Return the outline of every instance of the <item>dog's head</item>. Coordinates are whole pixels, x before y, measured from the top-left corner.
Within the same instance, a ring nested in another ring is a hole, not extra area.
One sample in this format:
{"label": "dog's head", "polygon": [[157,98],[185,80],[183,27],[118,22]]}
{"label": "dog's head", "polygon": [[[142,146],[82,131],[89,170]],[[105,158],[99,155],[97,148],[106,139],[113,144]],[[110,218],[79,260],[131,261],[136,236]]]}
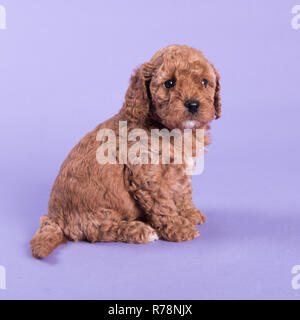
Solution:
{"label": "dog's head", "polygon": [[169,129],[180,128],[199,128],[203,127],[215,118],[219,118],[221,113],[219,76],[213,65],[209,63],[201,52],[193,48],[182,45],[172,45],[158,51],[149,62],[143,64],[132,76],[130,86],[126,94],[126,100],[124,104],[123,109],[128,118],[138,123],[142,123],[147,119],[154,120]]}

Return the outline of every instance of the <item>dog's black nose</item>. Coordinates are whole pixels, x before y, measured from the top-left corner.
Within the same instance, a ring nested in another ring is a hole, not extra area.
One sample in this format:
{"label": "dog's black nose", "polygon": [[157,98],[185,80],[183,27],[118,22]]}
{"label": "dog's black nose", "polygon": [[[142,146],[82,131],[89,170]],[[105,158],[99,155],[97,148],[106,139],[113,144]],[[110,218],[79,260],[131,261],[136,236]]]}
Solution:
{"label": "dog's black nose", "polygon": [[186,108],[187,108],[189,112],[193,114],[196,113],[200,105],[199,101],[197,100],[186,100],[184,104]]}

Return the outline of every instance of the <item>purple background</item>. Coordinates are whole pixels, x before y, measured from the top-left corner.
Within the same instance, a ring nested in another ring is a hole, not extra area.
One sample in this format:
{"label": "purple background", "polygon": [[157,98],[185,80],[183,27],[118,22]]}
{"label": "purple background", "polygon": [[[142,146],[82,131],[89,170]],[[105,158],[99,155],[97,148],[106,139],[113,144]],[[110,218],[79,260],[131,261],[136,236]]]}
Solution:
{"label": "purple background", "polygon": [[[237,1],[203,1],[145,0],[118,1],[0,0],[7,10],[7,31],[0,30],[0,146],[1,150],[0,169],[0,265],[5,265],[7,272],[7,290],[0,290],[0,299],[19,298],[132,299],[225,299],[300,298],[300,290],[292,290],[291,283],[293,265],[300,264],[299,133],[300,99],[300,32],[291,28],[291,9],[298,1]],[[61,163],[75,143],[87,132],[118,111],[122,103],[132,69],[149,58],[158,49],[172,43],[188,44],[202,50],[218,69],[222,77],[223,117],[214,123],[212,133],[213,142],[206,157],[204,174],[193,178],[195,204],[207,214],[208,222],[199,228],[201,236],[193,241],[182,243],[157,242],[149,245],[131,245],[119,243],[69,243],[56,250],[53,255],[43,261],[32,259],[28,242],[38,227],[39,217],[47,212],[47,203],[50,190]]]}

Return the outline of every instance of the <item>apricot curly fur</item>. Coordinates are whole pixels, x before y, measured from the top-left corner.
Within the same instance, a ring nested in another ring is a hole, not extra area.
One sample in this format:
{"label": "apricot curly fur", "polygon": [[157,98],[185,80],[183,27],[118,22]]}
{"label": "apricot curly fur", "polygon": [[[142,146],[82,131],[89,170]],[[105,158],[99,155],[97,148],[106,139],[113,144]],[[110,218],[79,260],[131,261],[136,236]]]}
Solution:
{"label": "apricot curly fur", "polygon": [[[151,129],[184,129],[187,123],[193,123],[193,133],[198,128],[209,129],[209,123],[215,118],[219,118],[221,113],[219,76],[216,70],[200,51],[184,45],[172,45],[158,51],[150,60],[135,70],[125,97],[125,101],[119,113],[98,126],[84,137],[72,150],[62,165],[51,192],[48,207],[48,215],[42,217],[40,227],[31,241],[32,255],[37,258],[44,258],[66,239],[74,241],[85,240],[92,242],[103,241],[121,241],[129,243],[146,243],[159,238],[170,241],[180,241],[191,240],[200,234],[194,226],[205,222],[205,216],[201,211],[195,208],[192,199],[191,177],[186,175],[187,163],[165,165],[120,163],[119,152],[117,151],[117,164],[98,164],[96,157],[96,152],[102,142],[97,140],[97,134],[100,129],[107,128],[114,130],[118,141],[119,135],[119,120],[127,121],[128,132],[135,128],[142,128],[150,136]],[[183,104],[189,99],[199,100],[200,108],[195,114],[191,114]],[[167,79],[176,79],[176,85],[168,89],[163,85]],[[205,133],[205,145],[210,144],[210,136]],[[202,79],[206,79],[209,84],[205,88]],[[128,148],[134,143],[129,141]]]}

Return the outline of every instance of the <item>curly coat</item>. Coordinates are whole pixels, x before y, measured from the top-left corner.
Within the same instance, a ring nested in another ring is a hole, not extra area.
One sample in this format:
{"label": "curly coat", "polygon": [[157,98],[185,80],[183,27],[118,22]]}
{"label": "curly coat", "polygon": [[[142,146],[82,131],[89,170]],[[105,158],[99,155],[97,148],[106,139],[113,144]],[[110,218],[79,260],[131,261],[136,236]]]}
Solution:
{"label": "curly coat", "polygon": [[[67,239],[75,241],[86,240],[91,242],[104,241],[121,241],[129,243],[145,243],[159,238],[170,241],[181,241],[193,239],[200,234],[194,225],[205,223],[205,217],[201,211],[195,208],[192,199],[191,178],[185,174],[186,164],[134,164],[99,164],[96,159],[96,152],[101,142],[97,141],[97,132],[102,128],[114,129],[118,137],[118,124],[121,119],[128,122],[128,131],[134,128],[143,128],[149,135],[152,128],[185,129],[188,122],[195,128],[209,128],[208,124],[215,118],[219,118],[221,112],[219,76],[213,65],[209,63],[200,51],[184,45],[172,45],[158,51],[149,62],[145,63],[135,71],[130,81],[123,106],[118,114],[98,126],[84,137],[72,150],[62,165],[51,192],[48,208],[48,215],[42,216],[38,230],[31,241],[31,249],[34,257],[43,258],[49,255],[56,247]],[[192,115],[183,104],[187,99],[197,99],[200,103],[200,109]],[[176,86],[168,89],[163,84],[169,79],[176,79]],[[209,136],[205,135],[205,145],[209,144]],[[203,85],[202,79],[207,79],[207,87]]]}

